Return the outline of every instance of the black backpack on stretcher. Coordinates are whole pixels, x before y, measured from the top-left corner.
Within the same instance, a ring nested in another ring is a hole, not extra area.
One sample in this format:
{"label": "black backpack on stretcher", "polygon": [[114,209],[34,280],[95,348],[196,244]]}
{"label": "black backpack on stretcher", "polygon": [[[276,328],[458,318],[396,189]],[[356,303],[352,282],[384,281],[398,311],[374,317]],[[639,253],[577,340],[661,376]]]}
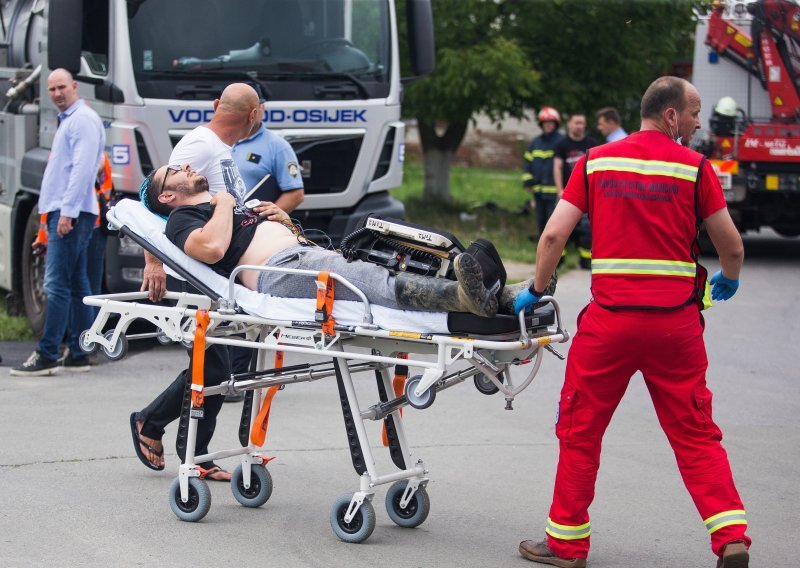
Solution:
{"label": "black backpack on stretcher", "polygon": [[482,268],[484,285],[499,297],[506,280],[506,271],[495,247],[488,239],[480,238],[465,248],[457,237],[445,231],[422,226],[391,218],[367,215],[360,222],[357,229],[342,240],[340,247],[341,253],[348,261],[359,260],[383,266],[393,272],[408,272],[425,276],[445,278],[455,280],[453,262],[458,253],[467,252],[476,258]]}

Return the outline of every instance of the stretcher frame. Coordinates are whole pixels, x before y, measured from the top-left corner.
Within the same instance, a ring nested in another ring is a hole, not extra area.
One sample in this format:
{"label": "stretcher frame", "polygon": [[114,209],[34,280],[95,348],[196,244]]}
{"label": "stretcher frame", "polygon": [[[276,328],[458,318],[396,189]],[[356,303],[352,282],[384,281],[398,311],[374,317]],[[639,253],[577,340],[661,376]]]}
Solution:
{"label": "stretcher frame", "polygon": [[[182,521],[199,521],[209,511],[212,497],[203,478],[205,472],[196,464],[236,456],[242,457],[231,484],[234,497],[245,506],[261,506],[272,493],[272,480],[266,468],[267,459],[247,435],[256,427],[256,410],[264,403],[266,389],[333,377],[337,380],[353,466],[359,476],[359,490],[336,501],[331,512],[331,526],[337,537],[348,542],[361,542],[370,536],[376,523],[372,502],[376,486],[393,483],[387,495],[387,511],[394,522],[401,526],[417,526],[425,521],[430,504],[425,488],[430,477],[422,459],[413,462],[400,411],[408,405],[421,410],[433,404],[436,394],[479,374],[490,389],[502,392],[509,410],[515,397],[530,385],[540,369],[545,348],[568,341],[570,335],[563,329],[559,306],[551,296],[540,301],[553,306],[556,325],[545,328],[527,327],[524,314],[519,313],[519,331],[488,337],[385,330],[373,324],[368,299],[358,288],[336,273],[329,277],[357,294],[364,306],[363,321],[357,325],[336,325],[332,335],[325,334],[320,323],[271,319],[240,313],[235,298],[235,277],[242,270],[290,273],[302,277],[319,278],[318,272],[257,266],[239,266],[230,277],[227,297],[217,297],[189,274],[180,274],[205,294],[167,292],[166,299],[175,302],[174,306],[146,304],[147,292],[88,296],[83,302],[100,310],[92,326],[81,335],[81,346],[88,352],[101,348],[112,360],[124,357],[128,339],[157,335],[162,339],[190,345],[195,339],[198,310],[205,310],[209,323],[203,339],[206,345],[244,346],[257,352],[253,371],[201,389],[204,397],[248,392],[240,426],[241,447],[195,456],[198,420],[203,416],[196,408],[189,409],[185,459],[170,490],[170,507]],[[381,475],[377,470],[365,423],[384,420],[391,458],[398,471]],[[351,375],[374,371],[380,396],[377,403],[361,408]],[[281,369],[269,369],[268,355],[277,352],[327,357],[332,363],[301,364]],[[422,374],[407,380],[402,394],[395,391],[389,367],[422,369]],[[125,335],[128,328],[135,319],[146,319],[158,328],[156,334]],[[179,267],[150,247],[148,242],[124,226],[119,229],[180,273]],[[531,364],[527,378],[514,385],[509,366]],[[112,315],[120,316],[112,330],[102,333]],[[453,371],[450,367],[459,362],[469,362],[469,368]],[[367,348],[370,352],[346,351],[349,347]]]}

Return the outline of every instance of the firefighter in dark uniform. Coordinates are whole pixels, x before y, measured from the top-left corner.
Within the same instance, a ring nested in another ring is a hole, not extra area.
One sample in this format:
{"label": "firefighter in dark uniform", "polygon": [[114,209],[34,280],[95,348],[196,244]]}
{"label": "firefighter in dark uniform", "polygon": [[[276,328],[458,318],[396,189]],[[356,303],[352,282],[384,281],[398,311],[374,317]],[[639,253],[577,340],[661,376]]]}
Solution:
{"label": "firefighter in dark uniform", "polygon": [[532,193],[533,197],[532,203],[535,207],[537,215],[538,235],[542,232],[555,207],[558,198],[556,185],[553,176],[553,161],[555,148],[564,136],[558,130],[560,123],[560,116],[558,111],[551,107],[543,107],[538,114],[538,121],[543,133],[534,138],[524,155],[524,172],[522,177],[524,188]]}

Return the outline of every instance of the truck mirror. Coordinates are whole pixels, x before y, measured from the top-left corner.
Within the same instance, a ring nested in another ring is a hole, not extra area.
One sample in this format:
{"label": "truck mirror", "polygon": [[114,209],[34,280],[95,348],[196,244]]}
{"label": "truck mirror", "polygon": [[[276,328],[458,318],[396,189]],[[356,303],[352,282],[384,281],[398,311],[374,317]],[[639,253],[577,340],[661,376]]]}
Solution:
{"label": "truck mirror", "polygon": [[[63,68],[69,71],[74,75],[80,71],[82,31],[83,19],[83,0],[59,0],[49,3],[48,28],[48,44],[47,48],[48,66],[51,69]],[[53,25],[54,22],[70,22],[70,25]]]}
{"label": "truck mirror", "polygon": [[412,71],[415,77],[404,78],[404,82],[430,74],[435,69],[435,48],[432,9],[430,0],[406,0],[406,8],[409,50]]}

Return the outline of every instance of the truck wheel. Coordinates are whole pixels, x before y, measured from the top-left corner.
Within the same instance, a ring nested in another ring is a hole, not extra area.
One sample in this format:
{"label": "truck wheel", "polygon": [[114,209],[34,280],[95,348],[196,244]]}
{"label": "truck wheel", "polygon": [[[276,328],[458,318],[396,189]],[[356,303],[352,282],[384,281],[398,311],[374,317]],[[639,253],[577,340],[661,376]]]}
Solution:
{"label": "truck wheel", "polygon": [[21,268],[22,280],[22,296],[25,312],[34,336],[40,336],[44,326],[46,305],[46,298],[44,287],[45,255],[34,256],[31,246],[36,238],[39,226],[39,217],[38,210],[35,206],[29,215],[22,242]]}

